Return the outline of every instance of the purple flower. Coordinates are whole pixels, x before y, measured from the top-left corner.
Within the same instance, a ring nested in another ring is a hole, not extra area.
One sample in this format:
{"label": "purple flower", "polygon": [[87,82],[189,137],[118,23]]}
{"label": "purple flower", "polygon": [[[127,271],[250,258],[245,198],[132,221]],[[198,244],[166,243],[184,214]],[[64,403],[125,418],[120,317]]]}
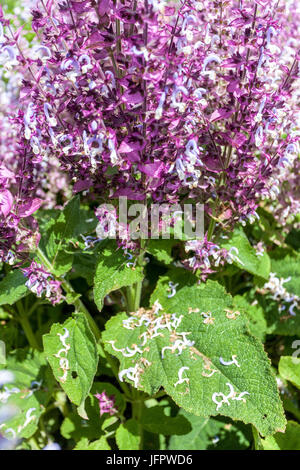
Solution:
{"label": "purple flower", "polygon": [[48,272],[39,264],[33,261],[28,268],[23,268],[22,270],[24,274],[28,279],[25,284],[27,288],[37,295],[37,297],[41,297],[43,295],[54,305],[62,300],[61,282],[55,280],[53,276]]}
{"label": "purple flower", "polygon": [[[39,35],[30,48],[22,43],[20,30],[15,36],[8,21],[1,17],[0,61],[14,65],[14,69],[7,70],[9,85],[5,92],[7,106],[0,110],[0,126],[4,131],[0,159],[0,180],[4,182],[0,212],[6,219],[0,223],[0,256],[5,260],[10,250],[16,251],[16,244],[23,221],[42,198],[46,207],[56,207],[58,193],[66,200],[72,192],[85,192],[88,199],[102,203],[126,195],[130,200],[182,204],[187,199],[205,204],[207,225],[212,215],[223,223],[215,226],[216,241],[222,229],[231,230],[237,222],[244,224],[255,217],[255,211],[263,198],[271,199],[278,190],[277,177],[285,179],[281,170],[291,158],[289,150],[299,142],[299,27],[299,9],[293,0],[281,4],[274,0],[240,1],[226,2],[220,10],[213,1],[184,0],[171,6],[160,0],[114,2],[106,0],[97,3],[87,0],[62,2],[55,0],[47,3],[39,2],[33,12],[32,27]],[[208,254],[211,246],[197,248],[195,266],[202,269],[213,256]],[[290,176],[291,185],[281,200],[291,197],[293,208],[297,208],[294,185]],[[22,77],[21,91],[16,85],[15,73]],[[129,240],[124,243],[128,249],[131,245]]]}
{"label": "purple flower", "polygon": [[115,406],[115,399],[114,395],[110,396],[108,396],[104,390],[101,394],[98,393],[94,395],[98,400],[99,401],[100,415],[101,416],[105,413],[109,413],[111,416],[116,414],[118,411]]}

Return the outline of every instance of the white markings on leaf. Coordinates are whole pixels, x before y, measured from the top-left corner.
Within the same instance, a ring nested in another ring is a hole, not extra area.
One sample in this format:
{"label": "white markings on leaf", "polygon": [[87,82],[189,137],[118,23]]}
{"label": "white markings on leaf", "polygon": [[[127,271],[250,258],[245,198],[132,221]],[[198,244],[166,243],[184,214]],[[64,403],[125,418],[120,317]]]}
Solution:
{"label": "white markings on leaf", "polygon": [[[59,364],[60,369],[62,370],[63,374],[59,379],[62,383],[65,383],[67,379],[68,372],[70,369],[69,364],[69,360],[67,359],[67,355],[70,348],[70,345],[66,343],[66,341],[69,336],[69,331],[67,328],[63,328],[65,332],[64,335],[57,333],[63,346],[64,347],[60,349],[57,354],[54,354],[54,356],[60,359]],[[64,355],[63,357],[61,356]]]}
{"label": "white markings on leaf", "polygon": [[183,374],[185,370],[189,370],[191,368],[187,367],[184,366],[180,368],[178,372],[178,380],[174,385],[174,387],[181,384],[185,382],[188,383],[189,383],[189,378],[185,377],[183,379]]}
{"label": "white markings on leaf", "polygon": [[[241,392],[237,397],[237,393],[234,390],[234,389],[233,385],[228,382],[226,384],[229,388],[229,394],[227,395],[221,392],[217,392],[213,393],[212,397],[212,401],[217,405],[216,410],[218,411],[220,407],[224,404],[227,404],[229,407],[231,404],[229,400],[234,400],[246,402],[246,399],[243,397],[246,395],[250,395],[248,391]],[[220,399],[222,400],[218,400],[218,397],[222,398]]]}
{"label": "white markings on leaf", "polygon": [[170,281],[169,284],[169,289],[167,290],[171,291],[170,294],[167,295],[168,298],[171,298],[175,296],[176,294],[176,288],[177,288],[179,284],[174,284],[174,283]]}
{"label": "white markings on leaf", "polygon": [[236,355],[232,355],[232,360],[230,361],[225,361],[222,357],[221,355],[219,359],[219,360],[222,365],[227,366],[234,364],[235,365],[238,367],[240,367],[239,363],[238,363],[236,358],[238,357]]}
{"label": "white markings on leaf", "polygon": [[24,424],[19,426],[18,429],[18,434],[20,434],[28,425],[29,424],[36,419],[36,416],[33,416],[32,414],[35,410],[36,412],[36,408],[29,408],[26,413],[26,415]]}

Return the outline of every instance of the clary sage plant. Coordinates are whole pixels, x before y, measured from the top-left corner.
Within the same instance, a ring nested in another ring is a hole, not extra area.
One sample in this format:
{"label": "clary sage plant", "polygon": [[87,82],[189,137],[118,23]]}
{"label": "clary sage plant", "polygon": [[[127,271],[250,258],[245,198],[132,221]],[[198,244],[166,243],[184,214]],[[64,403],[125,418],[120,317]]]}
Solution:
{"label": "clary sage plant", "polygon": [[300,13],[298,0],[174,0],[27,0],[19,4],[3,0],[0,9],[0,448],[5,449],[82,449],[86,450],[209,449],[300,449],[300,326],[299,105]]}

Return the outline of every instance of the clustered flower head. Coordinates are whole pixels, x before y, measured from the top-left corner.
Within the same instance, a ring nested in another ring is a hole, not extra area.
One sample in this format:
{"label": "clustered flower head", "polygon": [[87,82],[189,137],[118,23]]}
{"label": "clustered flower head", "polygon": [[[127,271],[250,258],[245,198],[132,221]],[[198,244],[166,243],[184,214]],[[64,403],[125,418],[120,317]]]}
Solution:
{"label": "clustered flower head", "polygon": [[222,249],[216,244],[208,240],[206,234],[202,240],[191,240],[186,243],[186,251],[188,252],[192,251],[194,255],[186,260],[185,261],[187,266],[193,269],[200,269],[206,276],[209,274],[214,272],[217,267],[224,264],[228,253],[226,249]]}
{"label": "clustered flower head", "polygon": [[[12,174],[14,193],[7,188],[0,192],[2,219],[0,227],[2,260],[16,241],[18,227],[21,221],[19,208],[26,203],[32,206],[33,195],[40,194],[43,180],[52,159],[59,163],[60,172],[69,178],[75,192],[83,192],[94,200],[109,201],[123,195],[134,201],[182,203],[188,199],[204,203],[208,221],[212,217],[219,222],[216,229],[229,230],[238,222],[243,224],[254,219],[259,201],[278,192],[278,185],[274,180],[299,152],[298,104],[299,100],[299,9],[295,0],[280,2],[274,0],[214,1],[182,0],[174,3],[161,0],[114,1],[109,0],[49,1],[39,0],[32,11],[32,26],[39,40],[23,48],[21,31],[14,32],[4,16],[0,16],[0,60],[7,70],[13,68],[23,75],[18,107],[11,116],[19,138],[14,153],[17,160]],[[206,271],[211,269],[203,257],[217,255],[210,245],[213,235],[210,231],[205,239],[208,246],[195,248],[196,264]]]}
{"label": "clustered flower head", "polygon": [[62,297],[61,282],[54,279],[53,275],[45,270],[43,266],[33,261],[28,268],[23,268],[22,270],[24,274],[28,279],[25,284],[27,288],[36,294],[36,296],[40,298],[43,294],[54,305],[57,303],[59,303]]}
{"label": "clustered flower head", "polygon": [[107,395],[105,389],[102,393],[98,393],[94,395],[98,400],[99,401],[100,415],[101,416],[106,413],[107,413],[112,416],[113,415],[115,415],[118,411],[115,406],[115,399],[114,395],[110,396]]}

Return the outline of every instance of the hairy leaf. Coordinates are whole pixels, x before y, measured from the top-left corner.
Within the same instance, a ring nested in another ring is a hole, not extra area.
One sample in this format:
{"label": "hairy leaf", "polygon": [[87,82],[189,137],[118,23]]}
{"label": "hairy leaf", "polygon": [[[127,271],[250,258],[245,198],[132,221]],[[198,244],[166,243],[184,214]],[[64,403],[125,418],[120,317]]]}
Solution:
{"label": "hairy leaf", "polygon": [[[130,317],[125,314],[121,314],[109,320],[103,335],[107,350],[120,359],[120,378],[153,395],[162,386],[178,405],[193,414],[207,417],[220,414],[254,424],[262,435],[269,435],[278,430],[284,430],[285,420],[274,377],[271,371],[270,363],[259,341],[249,333],[244,314],[237,314],[231,309],[232,299],[217,282],[209,281],[205,284],[185,285],[186,277],[185,273],[180,279],[178,272],[171,278],[164,275],[152,296],[153,309],[145,311],[141,309]],[[176,295],[170,297],[169,281],[178,284]],[[155,301],[161,304],[164,310],[158,310],[159,306]]]}
{"label": "hairy leaf", "polygon": [[49,334],[44,335],[43,340],[45,353],[53,371],[55,377],[68,396],[70,400],[78,406],[82,404],[90,391],[97,368],[98,362],[97,347],[95,339],[84,314],[74,314],[74,318],[70,318],[63,324],[54,324]]}
{"label": "hairy leaf", "polygon": [[121,288],[122,287],[129,286],[143,279],[142,269],[136,265],[136,267],[128,265],[129,261],[124,255],[122,250],[117,250],[116,243],[110,243],[101,253],[98,262],[94,282],[94,297],[97,307],[101,310],[103,306],[103,302],[106,295],[113,291]]}

